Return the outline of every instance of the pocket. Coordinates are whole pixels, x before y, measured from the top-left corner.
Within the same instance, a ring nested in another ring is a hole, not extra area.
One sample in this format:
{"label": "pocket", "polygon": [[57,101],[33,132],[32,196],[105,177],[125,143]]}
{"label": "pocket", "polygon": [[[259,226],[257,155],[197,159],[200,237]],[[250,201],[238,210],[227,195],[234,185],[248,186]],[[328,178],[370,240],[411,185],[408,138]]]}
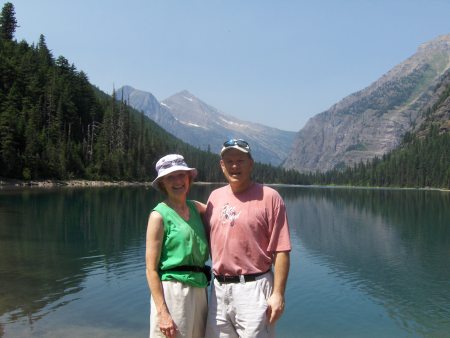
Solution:
{"label": "pocket", "polygon": [[259,289],[260,287],[261,293],[264,295],[266,302],[271,295],[273,290],[273,274],[274,273],[270,272],[266,274],[265,274],[263,278],[257,280],[258,284]]}

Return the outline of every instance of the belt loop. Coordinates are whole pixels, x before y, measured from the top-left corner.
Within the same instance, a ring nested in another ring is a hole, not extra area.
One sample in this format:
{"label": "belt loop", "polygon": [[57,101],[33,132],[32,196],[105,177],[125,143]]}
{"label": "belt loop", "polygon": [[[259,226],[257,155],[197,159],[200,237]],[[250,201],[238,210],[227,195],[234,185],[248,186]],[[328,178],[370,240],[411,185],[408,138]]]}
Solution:
{"label": "belt loop", "polygon": [[245,276],[243,275],[239,275],[239,280],[241,284],[245,284]]}

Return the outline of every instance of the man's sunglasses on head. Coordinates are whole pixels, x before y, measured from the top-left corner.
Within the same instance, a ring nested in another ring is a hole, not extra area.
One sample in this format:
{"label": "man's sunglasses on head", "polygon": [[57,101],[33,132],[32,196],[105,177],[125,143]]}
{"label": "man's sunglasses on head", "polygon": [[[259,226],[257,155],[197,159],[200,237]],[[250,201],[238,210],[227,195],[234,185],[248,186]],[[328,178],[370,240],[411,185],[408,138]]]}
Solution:
{"label": "man's sunglasses on head", "polygon": [[228,147],[237,146],[244,149],[248,151],[250,148],[249,144],[244,140],[240,139],[231,139],[223,143],[224,148],[225,147]]}

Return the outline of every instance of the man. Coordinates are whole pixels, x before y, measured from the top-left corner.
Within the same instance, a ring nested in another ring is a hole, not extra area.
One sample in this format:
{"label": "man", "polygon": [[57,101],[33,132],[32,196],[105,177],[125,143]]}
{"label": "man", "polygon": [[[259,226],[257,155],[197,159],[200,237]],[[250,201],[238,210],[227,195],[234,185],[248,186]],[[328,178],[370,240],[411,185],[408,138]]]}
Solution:
{"label": "man", "polygon": [[286,210],[282,198],[275,190],[252,181],[251,175],[254,163],[249,144],[243,140],[232,139],[223,144],[220,163],[223,173],[229,184],[212,192],[208,200],[205,218],[210,236],[211,255],[213,263],[214,282],[211,288],[211,296],[208,313],[206,333],[206,338],[223,337],[274,337],[274,325],[284,310],[284,293],[289,270],[289,253],[291,248]]}

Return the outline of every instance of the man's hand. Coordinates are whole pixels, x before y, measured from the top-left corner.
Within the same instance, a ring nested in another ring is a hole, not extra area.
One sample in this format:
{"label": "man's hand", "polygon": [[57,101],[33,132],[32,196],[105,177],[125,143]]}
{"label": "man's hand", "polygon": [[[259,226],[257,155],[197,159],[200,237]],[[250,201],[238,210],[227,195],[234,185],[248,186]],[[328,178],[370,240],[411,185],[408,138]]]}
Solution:
{"label": "man's hand", "polygon": [[285,304],[283,295],[282,295],[278,293],[273,293],[269,298],[267,301],[268,305],[266,312],[269,323],[272,324],[276,322],[280,317],[282,314],[284,310],[284,306]]}
{"label": "man's hand", "polygon": [[290,262],[290,256],[289,252],[276,252],[274,262],[274,286],[272,294],[267,300],[268,306],[266,313],[270,324],[274,323],[279,319],[282,314],[284,310],[285,302],[284,296],[287,279],[289,270]]}

